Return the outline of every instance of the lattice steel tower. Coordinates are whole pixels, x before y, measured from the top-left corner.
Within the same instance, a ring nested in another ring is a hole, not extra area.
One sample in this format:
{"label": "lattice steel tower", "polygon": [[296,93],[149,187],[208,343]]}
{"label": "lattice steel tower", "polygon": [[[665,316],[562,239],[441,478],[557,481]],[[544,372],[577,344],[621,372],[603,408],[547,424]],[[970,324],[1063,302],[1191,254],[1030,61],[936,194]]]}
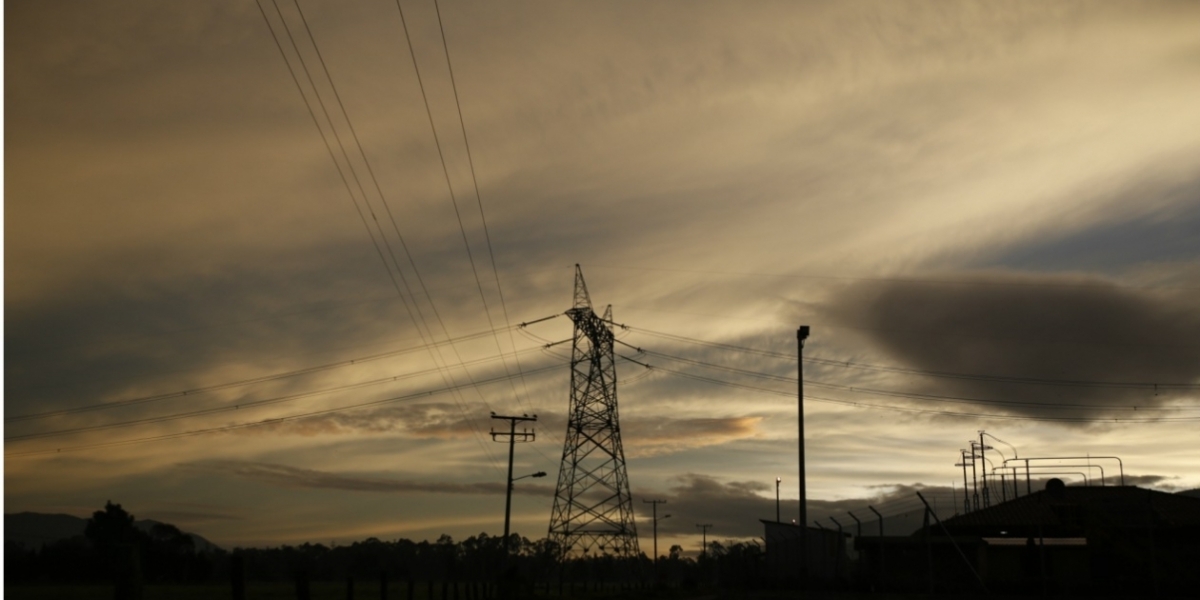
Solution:
{"label": "lattice steel tower", "polygon": [[574,306],[567,313],[574,323],[573,347],[571,365],[571,394],[567,428],[557,486],[549,527],[549,539],[559,544],[563,553],[605,553],[621,557],[637,557],[639,552],[633,509],[618,419],[616,371],[614,357],[611,304],[602,318],[594,313],[580,266],[576,264]]}

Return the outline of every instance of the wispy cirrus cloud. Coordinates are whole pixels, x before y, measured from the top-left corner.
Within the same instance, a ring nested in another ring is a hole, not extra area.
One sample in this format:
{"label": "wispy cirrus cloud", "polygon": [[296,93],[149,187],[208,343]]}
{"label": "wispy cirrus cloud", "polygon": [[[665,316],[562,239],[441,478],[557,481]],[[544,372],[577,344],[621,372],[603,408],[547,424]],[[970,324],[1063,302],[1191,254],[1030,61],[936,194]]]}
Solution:
{"label": "wispy cirrus cloud", "polygon": [[[485,482],[467,483],[404,480],[339,473],[294,467],[279,464],[229,460],[211,460],[182,464],[183,468],[194,471],[223,474],[274,486],[303,489],[326,489],[359,492],[384,493],[433,493],[502,495],[505,491],[504,483]],[[551,495],[554,489],[545,485],[528,483],[520,486],[514,486],[514,493],[538,496]]]}

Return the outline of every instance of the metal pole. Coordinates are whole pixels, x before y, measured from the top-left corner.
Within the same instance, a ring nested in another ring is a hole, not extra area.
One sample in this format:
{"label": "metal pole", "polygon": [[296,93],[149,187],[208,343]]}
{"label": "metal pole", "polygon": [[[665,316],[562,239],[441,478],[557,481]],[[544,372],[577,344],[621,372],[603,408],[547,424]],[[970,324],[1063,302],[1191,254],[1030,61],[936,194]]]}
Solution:
{"label": "metal pole", "polygon": [[880,558],[879,573],[879,580],[883,584],[886,573],[885,550],[885,544],[883,539],[884,533],[884,527],[883,516],[872,506],[868,505],[869,510],[876,515],[879,525],[879,554]]}
{"label": "metal pole", "polygon": [[1123,460],[1116,456],[1088,456],[1073,456],[1051,457],[1032,457],[1019,459],[1025,461],[1028,467],[1030,461],[1041,461],[1054,460],[1058,461],[1065,460],[1087,460],[1098,459],[1102,459],[1117,460],[1120,471],[1120,477],[1121,485],[1124,487]]}
{"label": "metal pole", "polygon": [[971,461],[972,473],[973,491],[974,509],[977,510],[980,508],[978,487],[978,480],[975,459],[976,458],[974,442],[972,440],[971,445]]}
{"label": "metal pole", "polygon": [[967,463],[965,450],[960,449],[961,463],[963,469],[964,491],[964,513],[968,513],[971,512],[970,503],[970,495],[966,472]]}
{"label": "metal pole", "polygon": [[835,556],[835,567],[834,574],[835,578],[840,575],[841,569],[842,557],[844,553],[844,538],[842,525],[834,517],[830,516],[829,519],[837,525],[838,535],[837,542],[835,545],[835,550],[837,553]]}
{"label": "metal pole", "polygon": [[780,503],[780,490],[781,478],[777,476],[776,481],[776,523],[781,522]]}
{"label": "metal pole", "polygon": [[810,327],[806,325],[797,329],[798,387],[798,459],[799,514],[800,536],[800,575],[802,586],[806,585],[808,577],[807,560],[807,528],[805,450],[803,352],[804,344],[810,333]]}
{"label": "metal pole", "polygon": [[879,533],[880,537],[884,537],[884,529],[883,516],[872,506],[868,506],[868,509],[876,515],[878,520],[879,526]]}
{"label": "metal pole", "polygon": [[848,511],[848,515],[852,517],[856,521],[857,527],[857,537],[862,537],[862,523],[852,512]]}
{"label": "metal pole", "polygon": [[[986,463],[984,463],[982,471],[984,507],[990,506],[990,496],[987,481],[987,472]],[[981,456],[986,460],[986,447],[983,441],[983,431],[979,431],[979,448]]]}

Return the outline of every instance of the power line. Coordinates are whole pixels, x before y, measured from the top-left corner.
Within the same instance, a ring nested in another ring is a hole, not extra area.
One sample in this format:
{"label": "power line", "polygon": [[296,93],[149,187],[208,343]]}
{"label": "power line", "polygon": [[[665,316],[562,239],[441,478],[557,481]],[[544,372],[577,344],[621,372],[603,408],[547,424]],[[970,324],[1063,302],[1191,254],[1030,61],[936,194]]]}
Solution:
{"label": "power line", "polygon": [[[231,405],[226,405],[170,414],[123,421],[11,436],[5,438],[5,442],[50,438],[86,432],[114,429],[165,422],[200,416],[241,410],[288,402],[313,396],[395,382],[431,374],[439,372],[439,367],[398,375],[326,388],[259,400],[244,401]],[[462,366],[480,364],[500,359],[498,355],[469,361]],[[536,352],[541,348],[528,348],[520,352]]]}
{"label": "power line", "polygon": [[[1131,423],[1181,422],[1200,421],[1200,417],[1115,418],[1087,417],[1042,417],[951,411],[890,405],[830,398],[806,394],[805,400],[862,408],[969,418],[984,418],[996,420],[1012,420],[1058,422],[1084,422]],[[726,381],[647,364],[633,358],[617,355],[626,360],[650,369],[654,369],[685,378],[703,382],[792,398],[796,397],[794,391],[783,391]]]}
{"label": "power line", "polygon": [[1199,286],[1134,285],[1102,282],[1085,282],[1067,283],[972,280],[968,279],[945,279],[910,277],[900,277],[834,276],[830,275],[745,272],[667,268],[659,267],[643,267],[608,265],[588,265],[592,267],[622,270],[669,272],[709,275],[725,275],[796,279],[826,280],[835,281],[859,281],[889,283],[916,283],[938,285],[971,285],[1001,287],[1101,288],[1149,289],[1200,290]]}
{"label": "power line", "polygon": [[[806,379],[804,384],[831,389],[837,389],[860,393],[867,393],[914,399],[975,404],[994,404],[999,405],[1059,409],[1084,409],[1093,410],[1099,407],[1094,405],[1063,403],[1049,403],[971,398],[957,396],[887,390],[837,384]],[[618,341],[623,344],[646,354],[678,362],[750,376],[797,384],[797,378],[754,371],[675,356],[634,346]],[[1133,406],[1103,406],[1107,410],[1150,411],[1177,411],[1200,410],[1200,406],[1174,407]]]}
{"label": "power line", "polygon": [[[428,98],[407,26],[400,0],[396,0],[396,3],[418,83],[430,125],[438,156],[443,169],[443,173],[471,269],[483,306],[490,327],[494,328],[490,311],[474,259],[473,255],[448,171],[448,167],[436,128]],[[514,397],[521,403],[520,397],[513,386]],[[499,342],[497,338],[497,345],[499,349]]]}
{"label": "power line", "polygon": [[[411,268],[430,305],[435,317],[445,336],[449,338],[450,334],[422,278],[404,238],[400,231],[397,223],[368,158],[334,82],[298,1],[294,0],[299,14],[331,88],[367,171],[399,242]],[[405,276],[397,258],[373,210],[371,215],[395,265],[397,272],[413,300],[418,315],[428,331],[430,339],[436,339],[432,330],[429,326],[423,311]],[[458,363],[455,367],[462,367],[463,359],[456,346],[452,344],[450,346]],[[447,365],[448,383],[454,381],[453,374]],[[473,382],[470,372],[463,367],[469,381]],[[490,408],[490,404],[481,395],[480,399]],[[366,192],[358,184],[366,202]],[[498,346],[500,356],[503,357],[503,349]],[[489,315],[489,326],[494,327]],[[356,172],[351,164],[352,173]],[[357,174],[354,179],[358,182]],[[505,368],[507,373],[507,364]]]}
{"label": "power line", "polygon": [[[438,0],[434,0],[434,4],[448,69],[468,162],[488,252],[506,325],[510,323],[492,243],[484,209],[482,203],[479,186],[460,101],[444,28]],[[509,331],[510,343],[515,351],[515,340],[510,329]],[[522,370],[519,358],[514,357],[518,372]],[[522,384],[528,395],[528,390],[522,376]],[[497,345],[499,350],[499,341],[497,337]]]}
{"label": "power line", "polygon": [[[1034,343],[1048,345],[1089,346],[1132,348],[1200,348],[1200,344],[1164,343],[1127,343],[1114,340],[1052,339],[1026,335],[1012,335],[1006,336],[973,334],[939,328],[879,327],[870,327],[851,325],[823,323],[821,329],[841,329],[857,331],[897,333],[928,338],[958,339],[1019,342],[1025,344]],[[636,305],[623,307],[623,312],[645,312],[742,321],[752,321],[758,323],[784,324],[784,320],[777,318],[769,319],[689,311],[665,310]],[[819,317],[809,316],[814,319]]]}
{"label": "power line", "polygon": [[[160,441],[217,432],[228,431],[282,423],[310,417],[336,413],[362,408],[433,396],[469,386],[479,386],[499,382],[514,376],[505,375],[485,380],[477,381],[473,384],[458,384],[448,387],[352,405],[314,411],[258,421],[241,423],[168,434],[63,448],[57,448],[53,450],[40,450],[5,454],[6,458],[60,453],[66,451],[73,451]],[[526,375],[535,375],[562,367],[556,364],[528,371]]]}
{"label": "power line", "polygon": [[[368,197],[365,191],[341,140],[333,121],[330,117],[324,102],[307,66],[291,32],[290,28],[280,9],[276,0],[272,0],[277,13],[299,62],[304,71],[309,83],[327,121],[342,154],[363,198],[363,202],[371,213],[372,219],[375,223],[383,242],[386,247],[398,274],[413,301],[413,304],[421,316],[421,322],[424,322],[424,315],[421,314],[420,305],[412,291],[405,277],[394,252],[383,231],[374,212],[370,210],[370,206]],[[339,173],[344,185],[351,197],[359,214],[360,218],[367,229],[369,236],[376,248],[377,252],[387,271],[389,278],[405,306],[410,318],[413,322],[420,336],[424,339],[426,335],[417,319],[407,301],[403,292],[401,291],[399,283],[388,264],[382,249],[379,245],[363,212],[352,190],[344,172],[334,153],[329,141],[320,125],[312,106],[299,83],[299,79],[296,76],[295,71],[284,50],[265,12],[259,3],[260,9],[276,43],[281,53],[297,87],[309,110],[311,116],[320,133],[332,160]],[[387,208],[386,198],[383,196],[377,180],[374,179],[373,169],[371,169],[369,161],[359,142],[351,121],[340,99],[340,95],[336,92],[336,87],[320,54],[319,48],[304,16],[298,2],[294,0],[298,12],[304,25],[314,49],[320,59],[325,72],[326,78],[337,99],[342,109],[342,115],[354,136],[364,163],[367,165],[368,171],[375,182],[376,187],[385,206]],[[475,422],[468,419],[471,424],[477,442],[493,464],[494,468],[499,469],[500,468],[489,446],[482,441],[482,435],[477,424]],[[446,370],[441,375],[448,386],[454,382],[453,374],[449,372],[449,367],[444,367],[441,359],[438,354],[430,350],[430,355],[438,366],[442,366]],[[464,402],[456,388],[453,393],[456,403],[466,419],[465,412]],[[393,218],[392,223],[402,244],[407,254],[407,248]],[[427,290],[424,286],[422,280],[422,286],[425,290],[425,294],[436,313],[436,306],[434,306]],[[419,272],[416,271],[411,255],[409,254],[409,260],[417,274],[418,279],[420,280]],[[457,355],[457,348],[451,345],[455,352]],[[428,337],[433,338],[431,329]],[[482,401],[487,405],[486,399]],[[388,211],[390,217],[390,207]]]}
{"label": "power line", "polygon": [[[1149,389],[1200,389],[1200,384],[1187,383],[1128,382],[1050,379],[977,374],[968,374],[936,371],[811,357],[806,356],[801,359],[809,363],[835,367],[853,368],[945,378],[1036,385]],[[792,361],[796,360],[796,355],[703,340],[615,323],[614,324],[630,331],[643,333],[653,336],[682,342],[749,353]]]}
{"label": "power line", "polygon": [[[126,407],[227,389],[315,373],[364,363],[421,351],[429,349],[430,343],[421,346],[411,347],[288,371],[184,390],[111,402],[83,405],[70,408],[4,417],[6,422],[17,422],[92,411]],[[439,346],[458,341],[465,341],[492,334],[485,331],[458,337],[452,340],[434,342],[432,346]]]}

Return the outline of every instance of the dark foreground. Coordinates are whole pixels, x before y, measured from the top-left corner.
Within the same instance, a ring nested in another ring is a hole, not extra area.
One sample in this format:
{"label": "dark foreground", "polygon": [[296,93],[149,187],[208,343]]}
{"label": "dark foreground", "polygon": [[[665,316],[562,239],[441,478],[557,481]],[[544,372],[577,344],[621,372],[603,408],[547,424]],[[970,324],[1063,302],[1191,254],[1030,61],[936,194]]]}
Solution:
{"label": "dark foreground", "polygon": [[[654,592],[631,592],[593,593],[562,597],[567,600],[789,600],[801,598],[815,600],[915,600],[927,598],[985,598],[999,600],[1034,597],[1030,596],[988,595],[968,596],[960,594],[944,595],[823,591],[802,593],[793,591],[751,591],[743,592],[723,590],[667,590]],[[4,598],[11,600],[112,600],[113,587],[102,585],[83,585],[23,584],[4,587]],[[228,600],[233,596],[228,585],[145,585],[142,600]],[[246,585],[245,600],[293,600],[297,597],[294,585],[281,583],[262,583]],[[310,589],[310,600],[346,600],[348,596],[345,584],[325,582],[312,582]],[[360,600],[374,600],[380,598],[379,586],[365,585],[355,588],[353,598]],[[390,589],[388,598],[392,600],[406,600],[406,589]],[[533,596],[522,596],[531,600],[543,599],[548,597],[539,593]],[[1084,596],[1051,596],[1058,598],[1084,598]],[[1148,596],[1121,596],[1112,598],[1143,598]],[[1165,598],[1183,598],[1179,596],[1161,596]],[[424,598],[418,594],[416,600]],[[555,595],[548,598],[561,598]]]}

